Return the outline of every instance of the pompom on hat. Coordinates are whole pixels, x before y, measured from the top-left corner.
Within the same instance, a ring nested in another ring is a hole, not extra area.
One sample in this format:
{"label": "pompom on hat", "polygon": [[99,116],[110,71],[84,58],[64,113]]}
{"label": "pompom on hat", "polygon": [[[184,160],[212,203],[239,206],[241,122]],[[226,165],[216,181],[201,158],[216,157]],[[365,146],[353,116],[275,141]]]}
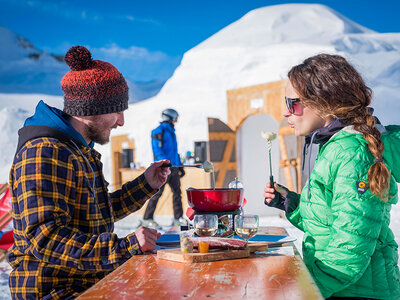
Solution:
{"label": "pompom on hat", "polygon": [[64,112],[73,116],[88,116],[112,113],[124,111],[128,108],[128,86],[123,76],[112,64],[98,60],[93,60],[90,51],[82,46],[74,46],[69,49],[65,56],[65,61],[71,69],[61,80],[61,86],[64,93]]}

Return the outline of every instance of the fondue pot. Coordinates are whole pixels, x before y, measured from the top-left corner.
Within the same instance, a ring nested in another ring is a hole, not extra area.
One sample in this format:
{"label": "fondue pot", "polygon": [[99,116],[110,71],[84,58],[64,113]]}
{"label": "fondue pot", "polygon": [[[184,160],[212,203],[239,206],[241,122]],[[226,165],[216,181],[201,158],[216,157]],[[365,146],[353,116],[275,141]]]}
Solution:
{"label": "fondue pot", "polygon": [[244,197],[244,189],[227,189],[223,188],[209,189],[198,189],[190,188],[186,190],[188,199],[188,203],[191,208],[196,211],[203,212],[220,212],[233,211],[238,209],[242,206]]}

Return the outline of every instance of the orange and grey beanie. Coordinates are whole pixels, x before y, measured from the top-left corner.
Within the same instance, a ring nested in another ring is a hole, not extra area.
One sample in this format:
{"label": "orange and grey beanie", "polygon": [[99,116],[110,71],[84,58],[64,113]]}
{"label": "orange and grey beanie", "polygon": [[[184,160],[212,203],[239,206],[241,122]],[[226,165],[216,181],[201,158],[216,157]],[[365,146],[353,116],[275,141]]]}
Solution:
{"label": "orange and grey beanie", "polygon": [[64,93],[64,112],[73,116],[88,116],[120,112],[128,108],[128,86],[123,76],[112,64],[98,60],[93,60],[90,51],[82,46],[74,46],[65,54],[65,60],[71,69],[61,80],[61,86]]}

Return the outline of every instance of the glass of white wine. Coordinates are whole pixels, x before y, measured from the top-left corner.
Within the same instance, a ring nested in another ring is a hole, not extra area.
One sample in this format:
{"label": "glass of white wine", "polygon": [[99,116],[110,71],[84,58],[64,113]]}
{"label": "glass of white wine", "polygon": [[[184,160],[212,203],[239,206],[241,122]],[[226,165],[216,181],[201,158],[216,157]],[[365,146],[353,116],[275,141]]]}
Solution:
{"label": "glass of white wine", "polygon": [[247,244],[249,239],[255,235],[257,233],[259,225],[259,219],[258,215],[236,215],[235,218],[235,230],[237,234],[241,237],[246,240],[246,246]]}
{"label": "glass of white wine", "polygon": [[210,215],[206,214],[204,215],[195,215],[194,218],[194,230],[197,235],[201,237],[210,236],[211,236],[215,235],[218,229],[218,219],[217,215]]}

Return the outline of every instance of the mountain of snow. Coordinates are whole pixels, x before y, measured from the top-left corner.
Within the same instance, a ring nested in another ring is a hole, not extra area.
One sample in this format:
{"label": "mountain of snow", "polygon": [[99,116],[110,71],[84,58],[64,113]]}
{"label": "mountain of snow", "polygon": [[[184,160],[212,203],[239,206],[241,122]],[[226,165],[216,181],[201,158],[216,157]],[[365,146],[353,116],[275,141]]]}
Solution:
{"label": "mountain of snow", "polygon": [[[65,73],[70,70],[65,62],[63,55],[54,55],[38,49],[27,40],[5,28],[0,26],[0,93],[15,93],[36,94],[63,95],[60,85],[60,82]],[[126,78],[130,91],[130,103],[134,103],[155,96],[160,90],[166,81],[162,80],[156,80],[148,82],[134,82]]]}
{"label": "mountain of snow", "polygon": [[4,27],[0,27],[0,92],[7,93],[41,93],[57,95],[61,95],[62,93],[59,83],[63,75],[68,71],[68,67],[63,61],[63,57],[47,53],[36,48],[28,41],[12,32]]}
{"label": "mountain of snow", "polygon": [[385,123],[398,123],[397,113],[400,108],[400,96],[398,92],[400,68],[400,33],[380,34],[355,23],[324,5],[310,4],[286,4],[260,8],[249,12],[240,19],[215,34],[197,46],[185,53],[181,63],[172,76],[166,83],[158,95],[148,100],[132,105],[126,113],[125,126],[114,131],[115,135],[128,134],[135,139],[136,151],[135,155],[141,164],[148,165],[152,160],[150,130],[159,123],[161,110],[168,107],[176,108],[180,115],[176,128],[180,154],[192,149],[194,141],[208,140],[207,117],[215,117],[227,122],[227,109],[226,90],[284,79],[290,67],[301,62],[307,57],[320,53],[340,54],[344,56],[362,73],[368,84],[374,91],[373,105],[377,116]]}
{"label": "mountain of snow", "polygon": [[[226,90],[284,79],[290,67],[301,62],[307,57],[320,53],[337,53],[346,57],[362,74],[374,92],[373,104],[376,114],[384,124],[398,123],[397,113],[400,108],[399,80],[400,68],[400,33],[380,34],[359,25],[323,5],[311,4],[286,4],[260,8],[249,12],[240,19],[218,32],[184,54],[180,65],[158,94],[150,99],[130,105],[125,115],[125,126],[112,131],[113,135],[127,134],[135,139],[137,163],[148,165],[152,160],[150,131],[159,124],[161,111],[169,107],[176,109],[180,115],[176,128],[180,154],[192,149],[194,141],[208,140],[207,117],[215,117],[227,122],[227,111]],[[62,107],[62,97],[44,97],[36,95],[20,95],[0,94],[0,104],[11,98],[26,103],[36,103],[41,99],[53,101]],[[110,156],[110,146],[100,147],[104,159]],[[109,181],[111,177],[110,163],[105,161],[105,172]],[[140,93],[131,86],[131,94]],[[34,108],[29,106],[26,110],[32,113]],[[7,64],[2,63],[1,68],[8,68]],[[3,76],[0,82],[3,85]]]}
{"label": "mountain of snow", "polygon": [[8,182],[9,174],[13,156],[16,150],[16,138],[17,132],[22,126],[25,120],[29,115],[27,111],[22,109],[10,108],[6,107],[0,111],[1,144],[0,151],[0,166],[2,166],[0,169],[0,184]]}
{"label": "mountain of snow", "polygon": [[147,82],[134,82],[125,77],[128,85],[129,87],[129,103],[131,104],[136,103],[143,100],[148,99],[154,96],[159,92],[166,81],[164,80],[155,80]]}

